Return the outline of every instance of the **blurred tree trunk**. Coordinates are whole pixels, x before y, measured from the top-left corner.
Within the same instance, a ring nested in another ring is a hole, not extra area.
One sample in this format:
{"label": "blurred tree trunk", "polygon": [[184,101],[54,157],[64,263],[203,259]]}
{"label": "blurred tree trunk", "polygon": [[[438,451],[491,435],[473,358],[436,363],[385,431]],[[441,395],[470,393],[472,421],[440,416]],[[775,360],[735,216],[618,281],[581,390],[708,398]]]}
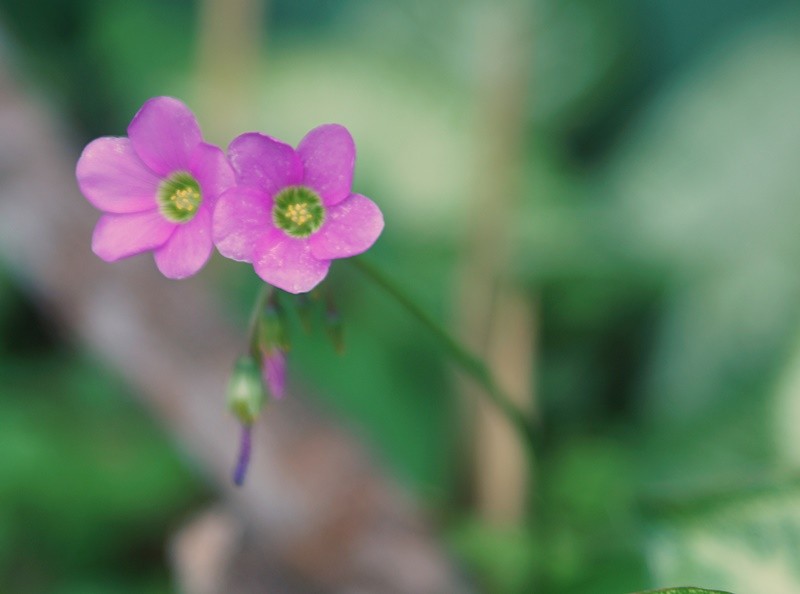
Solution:
{"label": "blurred tree trunk", "polygon": [[[535,309],[523,291],[509,283],[511,245],[509,232],[521,194],[530,60],[529,11],[525,2],[484,3],[478,32],[475,71],[477,83],[474,180],[470,222],[457,284],[456,325],[463,339],[473,351],[483,356],[505,391],[525,410],[533,406],[532,378],[536,329]],[[462,390],[472,395],[476,405],[474,424],[475,485],[478,508],[484,518],[495,525],[505,526],[517,524],[524,513],[527,489],[532,479],[530,462],[514,429],[487,399],[476,393],[480,388],[462,381]]]}

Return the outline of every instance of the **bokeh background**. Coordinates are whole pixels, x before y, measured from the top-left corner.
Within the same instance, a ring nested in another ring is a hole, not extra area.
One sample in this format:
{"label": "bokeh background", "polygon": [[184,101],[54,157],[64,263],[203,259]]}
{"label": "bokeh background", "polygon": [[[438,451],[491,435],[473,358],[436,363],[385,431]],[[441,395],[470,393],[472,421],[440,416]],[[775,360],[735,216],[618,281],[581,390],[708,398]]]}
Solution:
{"label": "bokeh background", "polygon": [[[508,429],[479,404],[481,395],[458,374],[434,338],[356,270],[337,262],[327,283],[345,320],[347,351],[338,357],[322,335],[298,332],[290,362],[292,395],[353,436],[384,476],[408,495],[462,592],[611,594],[688,584],[737,592],[800,593],[800,233],[800,12],[791,0],[438,0],[304,0],[240,1],[136,0],[0,0],[0,50],[7,76],[0,93],[28,96],[57,122],[71,168],[85,143],[97,136],[122,134],[135,111],[152,95],[180,96],[196,113],[208,139],[224,146],[238,133],[260,129],[294,144],[317,124],[334,121],[349,126],[359,150],[354,187],[380,204],[388,225],[370,257],[476,352],[484,354],[510,391],[539,418],[544,436],[534,465],[527,464]],[[231,495],[204,463],[202,445],[188,444],[141,398],[135,385],[56,313],[20,264],[20,253],[0,250],[0,592],[69,594],[194,592],[169,552],[174,536],[195,515]],[[216,257],[205,271],[204,287],[241,331],[258,283],[250,268]],[[226,592],[425,592],[386,583],[349,589],[345,578],[315,578]],[[15,162],[8,151],[0,153],[0,176],[10,176]],[[86,236],[75,269],[94,259]],[[72,186],[49,201],[80,200]],[[54,252],[65,248],[41,236],[36,242]],[[97,216],[80,204],[88,225]]]}

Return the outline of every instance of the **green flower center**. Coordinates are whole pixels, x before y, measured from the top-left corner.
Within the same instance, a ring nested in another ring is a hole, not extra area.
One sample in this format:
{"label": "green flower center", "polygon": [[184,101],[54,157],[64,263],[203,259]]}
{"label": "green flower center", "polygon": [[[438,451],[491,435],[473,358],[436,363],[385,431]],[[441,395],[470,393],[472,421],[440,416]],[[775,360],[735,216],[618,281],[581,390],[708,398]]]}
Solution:
{"label": "green flower center", "polygon": [[275,198],[272,214],[274,224],[290,236],[300,238],[309,236],[320,228],[325,218],[325,209],[319,196],[312,190],[304,186],[292,186],[282,190]]}
{"label": "green flower center", "polygon": [[160,184],[157,194],[157,200],[161,213],[170,221],[178,223],[185,223],[191,220],[197,213],[202,200],[202,194],[197,180],[187,172],[176,172]]}

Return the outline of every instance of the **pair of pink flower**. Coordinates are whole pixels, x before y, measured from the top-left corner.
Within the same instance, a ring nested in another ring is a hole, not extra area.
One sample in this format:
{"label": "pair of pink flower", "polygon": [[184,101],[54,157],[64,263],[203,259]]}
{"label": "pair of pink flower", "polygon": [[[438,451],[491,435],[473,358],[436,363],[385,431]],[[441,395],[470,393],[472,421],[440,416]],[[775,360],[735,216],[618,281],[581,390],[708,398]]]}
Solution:
{"label": "pair of pink flower", "polygon": [[226,156],[220,148],[204,142],[196,118],[183,103],[171,97],[157,97],[146,102],[128,126],[128,137],[102,137],[86,146],[77,164],[76,177],[83,196],[104,213],[95,227],[91,245],[95,254],[109,262],[152,250],[159,270],[168,278],[181,279],[195,274],[205,265],[215,245],[224,257],[252,263],[257,274],[269,284],[293,293],[308,292],[326,277],[331,260],[356,255],[370,248],[383,230],[382,212],[368,197],[351,193],[355,153],[354,141],[346,128],[335,124],[320,126],[307,134],[296,149],[262,133],[246,133],[233,140]]}

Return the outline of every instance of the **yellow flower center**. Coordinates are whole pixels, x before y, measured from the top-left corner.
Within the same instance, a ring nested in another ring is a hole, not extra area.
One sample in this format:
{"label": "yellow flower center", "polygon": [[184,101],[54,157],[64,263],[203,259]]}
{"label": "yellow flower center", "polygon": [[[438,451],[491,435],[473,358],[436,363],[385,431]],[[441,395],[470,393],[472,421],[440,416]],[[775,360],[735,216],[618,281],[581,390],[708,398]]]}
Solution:
{"label": "yellow flower center", "polygon": [[162,215],[171,222],[180,223],[185,223],[193,219],[197,213],[202,202],[203,197],[199,184],[195,178],[187,172],[180,171],[174,173],[162,182],[158,189],[157,200]]}
{"label": "yellow flower center", "polygon": [[200,193],[193,188],[187,187],[176,190],[170,197],[170,200],[178,210],[185,211],[190,213],[195,211],[200,201]]}
{"label": "yellow flower center", "polygon": [[309,236],[318,230],[324,221],[325,217],[325,209],[319,196],[310,188],[303,186],[291,186],[284,189],[275,196],[273,210],[273,223],[291,237],[300,238]]}

